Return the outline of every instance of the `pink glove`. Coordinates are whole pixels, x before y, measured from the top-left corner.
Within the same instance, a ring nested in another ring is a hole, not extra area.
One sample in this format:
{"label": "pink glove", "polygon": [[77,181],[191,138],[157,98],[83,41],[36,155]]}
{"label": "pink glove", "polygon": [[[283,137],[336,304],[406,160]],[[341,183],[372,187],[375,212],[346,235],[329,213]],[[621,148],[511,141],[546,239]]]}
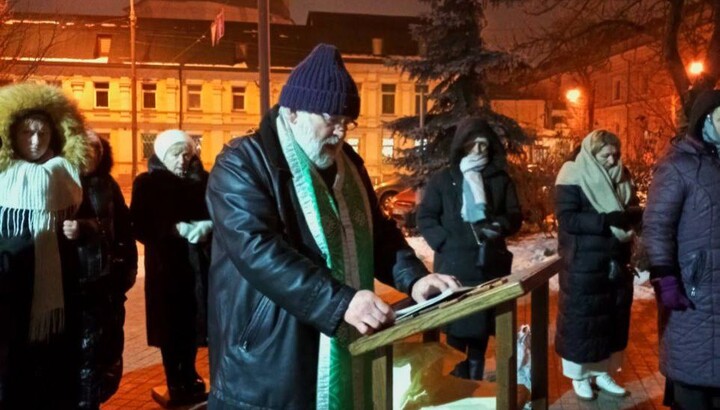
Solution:
{"label": "pink glove", "polygon": [[694,308],[693,304],[686,296],[679,278],[671,275],[672,276],[665,276],[651,281],[657,297],[662,305],[669,309],[683,311],[689,308]]}

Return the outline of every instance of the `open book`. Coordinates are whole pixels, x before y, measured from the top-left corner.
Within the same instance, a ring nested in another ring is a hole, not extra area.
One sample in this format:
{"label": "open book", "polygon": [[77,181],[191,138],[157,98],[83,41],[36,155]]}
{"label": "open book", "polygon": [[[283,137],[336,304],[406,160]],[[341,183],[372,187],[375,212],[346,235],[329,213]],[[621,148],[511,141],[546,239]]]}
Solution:
{"label": "open book", "polygon": [[431,307],[438,305],[442,302],[456,298],[476,288],[474,287],[460,287],[456,289],[447,289],[441,293],[421,303],[415,304],[405,308],[397,310],[395,313],[396,317],[396,322],[413,316],[417,313]]}

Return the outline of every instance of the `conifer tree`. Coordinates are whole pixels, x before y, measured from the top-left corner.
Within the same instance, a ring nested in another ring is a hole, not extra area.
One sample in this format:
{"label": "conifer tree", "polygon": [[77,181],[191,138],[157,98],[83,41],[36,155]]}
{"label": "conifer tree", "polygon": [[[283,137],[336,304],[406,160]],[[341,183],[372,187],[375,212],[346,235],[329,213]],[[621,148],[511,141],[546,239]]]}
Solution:
{"label": "conifer tree", "polygon": [[[512,152],[527,139],[522,130],[514,120],[492,111],[488,91],[490,80],[503,78],[518,65],[518,60],[509,53],[489,48],[482,38],[482,31],[485,25],[484,8],[489,2],[481,0],[420,0],[430,5],[430,11],[421,17],[421,23],[412,29],[412,35],[420,46],[420,57],[396,59],[387,62],[409,74],[411,79],[420,85],[431,84],[427,97],[429,110],[425,117],[424,125],[421,129],[419,115],[400,118],[388,124],[389,129],[401,136],[415,141],[415,148],[401,149],[394,160],[395,165],[409,170],[415,183],[420,183],[431,173],[447,164],[450,144],[456,124],[467,116],[479,116],[487,119]],[[491,3],[510,3],[506,0]]]}

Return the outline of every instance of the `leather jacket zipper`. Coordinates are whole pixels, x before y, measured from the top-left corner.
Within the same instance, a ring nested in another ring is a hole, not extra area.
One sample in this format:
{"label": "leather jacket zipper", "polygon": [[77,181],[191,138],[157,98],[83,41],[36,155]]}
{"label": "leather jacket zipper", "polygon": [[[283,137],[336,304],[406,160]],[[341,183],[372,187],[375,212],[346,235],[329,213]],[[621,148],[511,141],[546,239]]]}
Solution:
{"label": "leather jacket zipper", "polygon": [[240,336],[239,341],[240,348],[245,351],[248,351],[249,345],[258,329],[259,329],[266,312],[269,306],[269,300],[265,297],[262,298],[250,321]]}

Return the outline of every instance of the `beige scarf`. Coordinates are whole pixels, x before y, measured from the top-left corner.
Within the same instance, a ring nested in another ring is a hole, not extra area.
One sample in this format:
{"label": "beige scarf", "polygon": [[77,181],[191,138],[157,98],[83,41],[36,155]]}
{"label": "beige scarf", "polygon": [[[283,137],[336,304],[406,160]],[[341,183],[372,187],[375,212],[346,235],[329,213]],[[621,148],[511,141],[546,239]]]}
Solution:
{"label": "beige scarf", "polygon": [[64,301],[60,253],[57,238],[59,228],[63,221],[73,215],[82,201],[82,192],[78,170],[62,157],[55,157],[42,164],[17,161],[0,174],[0,237],[19,236],[27,227],[34,238],[34,283],[31,310],[30,339],[34,341],[47,340],[50,335],[61,332],[64,327]]}
{"label": "beige scarf", "polygon": [[[556,185],[579,185],[595,210],[600,213],[607,213],[615,211],[623,211],[631,199],[632,193],[632,184],[625,174],[622,162],[619,158],[617,164],[608,170],[603,167],[591,153],[591,136],[586,136],[582,143],[580,152],[575,160],[566,162],[562,167],[556,180]],[[634,234],[633,230],[627,231],[611,226],[610,228],[615,237],[621,242],[628,242],[633,238]]]}

